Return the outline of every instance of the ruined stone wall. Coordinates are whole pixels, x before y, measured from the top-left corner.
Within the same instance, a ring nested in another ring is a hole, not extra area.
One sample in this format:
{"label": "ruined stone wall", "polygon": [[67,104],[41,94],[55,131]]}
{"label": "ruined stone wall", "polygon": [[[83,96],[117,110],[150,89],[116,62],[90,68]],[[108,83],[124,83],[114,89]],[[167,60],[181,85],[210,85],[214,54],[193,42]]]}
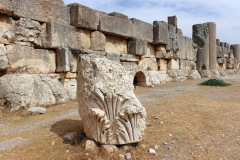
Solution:
{"label": "ruined stone wall", "polygon": [[[77,63],[79,54],[97,55],[122,64],[132,77],[132,81],[137,85],[148,86],[163,84],[167,81],[174,81],[178,82],[183,81],[188,78],[193,79],[201,78],[197,70],[198,56],[199,44],[195,44],[191,38],[184,36],[181,30],[177,26],[177,16],[168,17],[168,22],[156,21],[150,24],[134,18],[129,19],[128,16],[115,12],[109,14],[92,9],[75,3],[65,6],[62,0],[2,0],[0,3],[0,106],[12,108],[12,111],[22,108],[30,108],[36,106],[45,107],[49,105],[66,102],[71,99],[76,99],[77,77]],[[216,60],[219,65],[219,70],[224,70],[231,69],[232,72],[238,68],[240,50],[237,45],[231,47],[232,49],[222,43],[217,42],[218,50]],[[224,52],[227,56],[221,56],[219,52]]]}

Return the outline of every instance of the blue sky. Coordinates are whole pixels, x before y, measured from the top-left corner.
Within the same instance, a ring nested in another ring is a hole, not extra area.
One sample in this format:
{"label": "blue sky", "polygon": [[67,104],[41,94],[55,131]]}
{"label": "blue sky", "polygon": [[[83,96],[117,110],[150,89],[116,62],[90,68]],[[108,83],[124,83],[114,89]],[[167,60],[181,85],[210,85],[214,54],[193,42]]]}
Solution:
{"label": "blue sky", "polygon": [[240,0],[197,0],[199,1],[191,0],[127,0],[64,0],[65,4],[74,3],[79,3],[81,4],[97,10],[103,11],[108,13],[113,12],[119,12],[125,14],[130,18],[136,18],[152,24],[152,22],[156,20],[163,21],[167,21],[168,16],[176,15],[178,18],[178,28],[182,29],[184,35],[190,37],[192,36],[192,25],[201,23],[210,22],[216,22],[217,26],[217,38],[223,42],[227,42],[231,44],[240,44]]}

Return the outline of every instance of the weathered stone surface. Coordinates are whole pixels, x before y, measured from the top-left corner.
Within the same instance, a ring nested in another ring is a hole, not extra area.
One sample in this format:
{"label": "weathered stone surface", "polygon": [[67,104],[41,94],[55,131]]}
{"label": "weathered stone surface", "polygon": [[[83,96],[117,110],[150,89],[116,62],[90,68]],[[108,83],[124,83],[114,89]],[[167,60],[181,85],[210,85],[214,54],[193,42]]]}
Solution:
{"label": "weathered stone surface", "polygon": [[76,100],[77,86],[77,80],[75,79],[66,79],[68,78],[65,79],[62,81],[64,88],[67,92],[68,95],[71,100]]}
{"label": "weathered stone surface", "polygon": [[168,73],[167,80],[167,81],[178,82],[182,82],[186,80],[187,78],[186,79],[184,71],[176,70],[170,70],[166,73]]}
{"label": "weathered stone surface", "polygon": [[104,51],[105,49],[106,42],[106,38],[104,34],[98,31],[94,31],[96,32],[92,32],[91,35],[91,48],[89,49],[96,51]]}
{"label": "weathered stone surface", "polygon": [[194,79],[194,80],[202,78],[201,77],[201,76],[197,70],[190,70],[188,74],[189,74],[188,77],[190,79]]}
{"label": "weathered stone surface", "polygon": [[42,47],[41,29],[41,25],[39,22],[31,20],[32,19],[25,18],[21,18],[21,19],[15,22],[14,30],[15,36],[15,43],[18,44],[28,46],[35,46]]}
{"label": "weathered stone surface", "polygon": [[47,113],[47,112],[46,108],[40,107],[31,107],[27,109],[27,112],[30,114],[36,113],[43,114]]}
{"label": "weathered stone surface", "polygon": [[120,55],[121,54],[117,53],[106,52],[106,58],[109,60],[117,62],[120,62]]}
{"label": "weathered stone surface", "polygon": [[41,73],[54,73],[56,69],[55,58],[56,53],[54,51],[41,49],[35,49],[31,47],[16,45],[7,45],[6,47],[7,51],[6,51],[9,64],[9,70],[14,71],[23,72],[27,72],[32,74]]}
{"label": "weathered stone surface", "polygon": [[147,41],[139,39],[130,39],[129,42],[129,54],[138,55],[145,55],[147,52]]}
{"label": "weathered stone surface", "polygon": [[134,23],[134,28],[133,28],[134,30],[132,32],[132,37],[136,38],[137,39],[141,39],[145,40],[149,42],[153,42],[153,25],[142,21],[134,18],[132,20],[131,18],[133,25]]}
{"label": "weathered stone surface", "polygon": [[56,62],[56,72],[70,72],[70,57],[71,51],[67,48],[59,48],[57,49]]}
{"label": "weathered stone surface", "polygon": [[[13,27],[14,23],[11,17],[4,15],[0,15],[0,43],[3,44],[9,44],[15,42],[15,34],[13,30]],[[2,4],[1,2],[0,5]]]}
{"label": "weathered stone surface", "polygon": [[63,24],[51,23],[47,23],[46,27],[44,28],[43,39],[43,46],[46,48],[55,48],[53,49],[60,48],[65,48],[67,47],[71,49],[89,49],[90,47],[91,42],[90,39],[90,32],[89,30],[79,29],[72,26],[65,25]]}
{"label": "weathered stone surface", "polygon": [[177,17],[175,16],[169,16],[168,19],[168,24],[173,25],[175,27],[177,27]]}
{"label": "weathered stone surface", "polygon": [[67,102],[68,100],[67,92],[66,91],[58,80],[58,76],[55,74],[46,75],[42,74],[35,75],[25,74],[15,74],[11,75],[7,75],[0,77],[0,106],[6,107],[11,109],[11,111],[16,111],[21,108],[41,107],[45,107],[50,105],[62,103]]}
{"label": "weathered stone surface", "polygon": [[99,149],[97,145],[94,141],[90,140],[87,140],[85,145],[85,149],[87,152],[96,153],[97,153]]}
{"label": "weathered stone surface", "polygon": [[158,59],[159,70],[162,71],[166,71],[167,69],[167,60],[163,59]]}
{"label": "weathered stone surface", "polygon": [[97,11],[93,9],[87,7],[76,3],[74,3],[70,5],[71,11],[71,25],[75,25],[74,26],[88,29],[92,30],[96,30],[98,29],[99,21],[99,11]]}
{"label": "weathered stone surface", "polygon": [[142,140],[145,124],[146,111],[136,97],[133,91],[134,88],[129,76],[123,67],[119,63],[113,62],[103,58],[91,58],[87,56],[82,56],[80,62],[78,76],[78,92],[77,97],[79,104],[79,111],[83,121],[85,134],[90,138],[102,144],[125,144],[138,142]]}
{"label": "weathered stone surface", "polygon": [[111,154],[118,150],[118,148],[114,145],[103,145],[102,144],[101,149],[103,153]]}
{"label": "weathered stone surface", "polygon": [[137,67],[137,66],[136,62],[121,62],[121,63],[125,68],[127,71],[131,71],[132,70],[136,67]]}
{"label": "weathered stone surface", "polygon": [[66,134],[65,134],[63,138],[65,141],[65,142],[69,143],[73,143],[73,142],[77,137],[77,132],[70,132]]}
{"label": "weathered stone surface", "polygon": [[[211,22],[208,23],[209,37],[209,64],[210,70],[216,70],[217,68],[217,51],[216,36],[216,24],[217,23]],[[229,47],[229,43],[227,47],[228,49]]]}
{"label": "weathered stone surface", "polygon": [[7,56],[0,56],[0,70],[4,70],[7,69],[8,65],[8,61]]}
{"label": "weathered stone surface", "polygon": [[179,60],[178,59],[174,60],[176,59],[172,59],[168,61],[168,65],[167,66],[168,70],[179,70]]}
{"label": "weathered stone surface", "polygon": [[114,35],[118,35],[119,36],[129,38],[127,37],[132,37],[132,35],[135,35],[134,25],[131,20],[120,18],[116,16],[110,16],[106,14],[102,13],[100,15],[100,21],[99,30],[106,33]]}
{"label": "weathered stone surface", "polygon": [[112,52],[116,53],[125,54],[127,53],[127,40],[119,37],[106,35],[106,40],[105,51],[108,52]]}
{"label": "weathered stone surface", "polygon": [[121,54],[120,57],[120,61],[133,62],[138,62],[139,60],[135,55],[127,54]]}
{"label": "weathered stone surface", "polygon": [[157,85],[164,84],[166,83],[166,79],[167,77],[166,73],[162,73],[158,71],[149,71],[149,87],[150,85],[152,86]]}
{"label": "weathered stone surface", "polygon": [[152,44],[148,43],[147,46],[147,51],[145,55],[140,57],[144,58],[156,58],[156,46]]}
{"label": "weathered stone surface", "polygon": [[166,22],[160,21],[154,21],[153,24],[153,42],[155,43],[168,44],[169,35],[168,32],[168,24]]}
{"label": "weathered stone surface", "polygon": [[118,12],[111,12],[113,13],[109,13],[108,15],[113,16],[120,17],[118,18],[128,19],[128,16]]}
{"label": "weathered stone surface", "polygon": [[138,66],[142,67],[143,68],[148,71],[157,71],[158,69],[158,64],[156,60],[156,58],[144,58],[140,60],[138,64]]}
{"label": "weathered stone surface", "polygon": [[0,12],[9,14],[10,15],[14,15],[14,16],[27,18],[41,22],[48,22],[53,21],[61,23],[69,24],[70,22],[70,8],[60,3],[56,3],[56,1],[41,0],[4,0],[4,2],[0,4]]}

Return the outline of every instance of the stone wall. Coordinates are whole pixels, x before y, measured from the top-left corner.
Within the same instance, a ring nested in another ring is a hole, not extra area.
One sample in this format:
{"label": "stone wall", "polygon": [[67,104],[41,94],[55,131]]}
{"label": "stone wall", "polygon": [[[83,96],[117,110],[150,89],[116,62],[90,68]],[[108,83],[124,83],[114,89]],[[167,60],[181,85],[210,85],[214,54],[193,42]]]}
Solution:
{"label": "stone wall", "polygon": [[[205,64],[206,70],[214,70],[215,75],[222,76],[236,72],[239,68],[240,49],[239,45],[230,45],[216,40],[216,25],[209,23],[196,26],[199,28],[193,30],[193,39],[184,36],[181,30],[177,25],[177,16],[168,17],[168,22],[160,21],[155,21],[151,24],[142,21],[116,12],[107,14],[76,3],[65,6],[62,0],[4,0],[0,2],[0,106],[8,108],[14,111],[20,108],[41,107],[46,107],[53,104],[62,103],[76,99],[77,79],[77,61],[79,54],[83,54],[94,55],[98,57],[104,57],[108,59],[119,63],[123,65],[131,76],[132,81],[135,85],[148,86],[163,84],[167,81],[174,81],[179,82],[189,79],[196,79],[201,78],[199,71],[203,77],[202,69],[198,66]],[[28,101],[26,97],[32,99]]]}

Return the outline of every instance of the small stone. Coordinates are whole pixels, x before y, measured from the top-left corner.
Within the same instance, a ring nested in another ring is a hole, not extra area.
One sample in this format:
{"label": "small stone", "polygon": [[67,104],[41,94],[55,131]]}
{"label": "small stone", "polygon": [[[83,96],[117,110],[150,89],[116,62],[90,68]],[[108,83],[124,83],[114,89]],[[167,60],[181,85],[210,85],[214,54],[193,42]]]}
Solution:
{"label": "small stone", "polygon": [[67,142],[69,143],[74,141],[75,140],[77,136],[77,132],[71,132],[67,133],[66,135],[64,135],[63,139]]}
{"label": "small stone", "polygon": [[68,151],[70,150],[66,150],[66,153],[70,152]]}
{"label": "small stone", "polygon": [[159,117],[157,116],[155,116],[154,119],[159,119]]}
{"label": "small stone", "polygon": [[167,142],[163,142],[163,145],[168,145],[168,143]]}
{"label": "small stone", "polygon": [[90,153],[86,153],[86,156],[90,155],[88,154]]}
{"label": "small stone", "polygon": [[126,145],[124,147],[123,145],[123,150],[126,151],[130,150],[130,146]]}
{"label": "small stone", "polygon": [[161,124],[163,124],[162,120],[160,123]]}
{"label": "small stone", "polygon": [[155,155],[156,155],[156,151],[154,149],[150,148],[149,149],[149,153]]}
{"label": "small stone", "polygon": [[43,114],[47,113],[46,108],[40,107],[30,107],[32,108],[28,108],[27,111],[30,115],[31,114],[36,113]]}
{"label": "small stone", "polygon": [[91,140],[87,140],[85,146],[85,150],[89,152],[97,152],[99,148],[98,147],[95,142]]}
{"label": "small stone", "polygon": [[125,160],[125,159],[124,155],[120,154],[119,153],[118,160]]}
{"label": "small stone", "polygon": [[169,145],[168,149],[171,150],[171,147]]}
{"label": "small stone", "polygon": [[155,150],[158,150],[159,148],[158,144],[157,146],[156,144],[154,147]]}
{"label": "small stone", "polygon": [[169,134],[170,137],[172,137],[172,134]]}
{"label": "small stone", "polygon": [[101,149],[103,152],[104,153],[112,154],[113,153],[119,149],[114,145],[103,145],[102,144]]}
{"label": "small stone", "polygon": [[52,141],[52,146],[56,145],[55,144],[55,141]]}
{"label": "small stone", "polygon": [[126,157],[125,155],[126,159],[130,159],[131,158],[131,154],[130,153],[126,153]]}

